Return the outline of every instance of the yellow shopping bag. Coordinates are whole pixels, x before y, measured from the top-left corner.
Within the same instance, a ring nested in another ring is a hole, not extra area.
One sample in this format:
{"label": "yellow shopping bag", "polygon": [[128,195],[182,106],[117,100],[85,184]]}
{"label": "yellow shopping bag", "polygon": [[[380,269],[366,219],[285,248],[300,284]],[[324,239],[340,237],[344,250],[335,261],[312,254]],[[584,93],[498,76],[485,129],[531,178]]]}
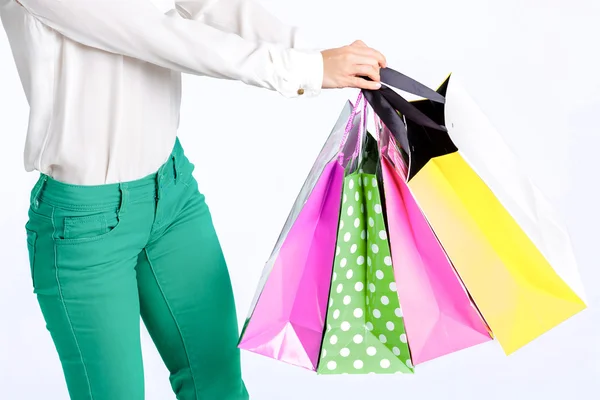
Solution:
{"label": "yellow shopping bag", "polygon": [[[401,143],[409,162],[408,184],[428,220],[485,320],[507,355],[586,308],[569,238],[546,200],[520,169],[513,154],[458,85],[449,78],[437,91],[446,99],[422,100],[409,103],[387,86],[379,91],[367,92],[367,98],[381,119]],[[382,81],[397,87],[403,86],[402,80],[407,78],[390,70],[382,72]],[[405,123],[396,110],[406,118]]]}

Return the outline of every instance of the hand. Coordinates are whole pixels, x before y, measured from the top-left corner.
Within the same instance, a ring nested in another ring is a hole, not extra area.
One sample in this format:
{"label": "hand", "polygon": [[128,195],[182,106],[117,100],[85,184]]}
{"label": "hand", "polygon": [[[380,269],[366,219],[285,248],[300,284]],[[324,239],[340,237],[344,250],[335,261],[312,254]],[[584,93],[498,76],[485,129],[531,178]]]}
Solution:
{"label": "hand", "polygon": [[[350,87],[364,89],[376,90],[381,87],[379,70],[387,66],[386,58],[379,52],[369,47],[361,41],[356,41],[350,45],[322,51],[324,66],[323,88],[341,88]],[[369,77],[372,81],[363,78]]]}

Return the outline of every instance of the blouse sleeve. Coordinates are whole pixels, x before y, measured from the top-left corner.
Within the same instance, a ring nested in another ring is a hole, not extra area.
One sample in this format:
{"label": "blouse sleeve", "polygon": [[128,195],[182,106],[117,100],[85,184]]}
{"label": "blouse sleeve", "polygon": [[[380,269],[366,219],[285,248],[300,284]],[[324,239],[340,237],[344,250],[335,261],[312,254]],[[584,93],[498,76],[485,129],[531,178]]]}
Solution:
{"label": "blouse sleeve", "polygon": [[[275,43],[267,40],[258,42],[250,39],[260,33],[249,34],[250,28],[242,24],[236,26],[247,33],[239,35],[231,30],[223,31],[200,20],[182,18],[177,13],[173,15],[163,14],[148,0],[18,0],[26,9],[44,24],[74,41],[109,52],[136,58],[156,65],[186,73],[241,81],[247,84],[277,91],[287,97],[295,97],[302,94],[315,95],[319,93],[322,86],[323,60],[319,51],[293,49],[292,43]],[[274,38],[278,33],[270,33]]]}

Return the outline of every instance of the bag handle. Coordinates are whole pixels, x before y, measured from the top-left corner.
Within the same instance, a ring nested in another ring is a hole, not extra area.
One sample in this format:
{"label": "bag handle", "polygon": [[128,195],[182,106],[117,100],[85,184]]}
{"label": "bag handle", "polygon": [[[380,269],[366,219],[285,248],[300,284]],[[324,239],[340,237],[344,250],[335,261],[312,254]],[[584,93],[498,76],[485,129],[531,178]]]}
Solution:
{"label": "bag handle", "polygon": [[389,104],[406,118],[419,125],[444,132],[447,132],[446,127],[435,122],[400,95],[393,90],[387,87],[383,87],[379,90],[384,98],[385,97]]}
{"label": "bag handle", "polygon": [[394,137],[387,126],[383,123],[376,113],[374,116],[378,142],[379,153],[381,157],[384,157],[390,161],[394,167],[399,172],[403,179],[406,179],[408,172],[408,166],[406,160],[403,159]]}
{"label": "bag handle", "polygon": [[413,79],[399,72],[388,67],[380,69],[380,80],[387,85],[412,94],[440,103],[445,103],[445,97],[436,91]]}
{"label": "bag handle", "polygon": [[390,131],[394,133],[402,148],[406,150],[410,149],[410,144],[409,144],[407,128],[403,120],[394,108],[382,94],[381,91],[385,89],[383,86],[380,90],[363,90],[364,96],[382,122],[387,126]]}
{"label": "bag handle", "polygon": [[363,92],[361,90],[354,105],[350,116],[346,125],[344,133],[339,146],[338,160],[342,165],[344,158],[344,148],[349,138],[350,131],[352,130],[355,116],[361,109],[361,103],[362,105],[362,112],[360,117],[356,144],[351,159],[354,160],[359,156],[360,150],[361,138],[366,134],[366,123],[368,104]]}
{"label": "bag handle", "polygon": [[[399,72],[389,68],[384,68],[380,70],[381,81],[387,85],[409,93],[414,94],[429,100],[444,104],[446,98],[439,93],[417,81]],[[388,103],[405,117],[418,124],[423,126],[445,132],[447,132],[446,127],[438,124],[432,120],[399,94],[389,87],[384,85],[379,89],[374,91],[363,89],[363,92],[379,92],[386,98]]]}
{"label": "bag handle", "polygon": [[[402,148],[408,155],[408,180],[412,179],[421,168],[432,158],[457,151],[456,147],[449,136],[446,128],[436,123],[389,87],[383,87],[378,90],[363,90],[364,96],[395,138]],[[407,121],[398,114],[398,112],[403,113]],[[407,126],[414,125],[409,132]],[[429,131],[429,128],[438,132]]]}

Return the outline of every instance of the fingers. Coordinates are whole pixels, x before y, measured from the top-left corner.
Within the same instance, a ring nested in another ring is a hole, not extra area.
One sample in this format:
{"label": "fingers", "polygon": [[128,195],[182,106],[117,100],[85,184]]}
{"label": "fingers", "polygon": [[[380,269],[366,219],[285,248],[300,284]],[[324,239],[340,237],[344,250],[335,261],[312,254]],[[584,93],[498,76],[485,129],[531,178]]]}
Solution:
{"label": "fingers", "polygon": [[351,82],[349,86],[352,87],[362,89],[372,90],[376,90],[380,89],[381,85],[379,82],[368,81],[368,80],[358,77],[353,77]]}
{"label": "fingers", "polygon": [[385,59],[382,54],[375,50],[368,47],[361,41],[356,41],[350,46],[350,51],[349,60],[351,65],[349,86],[362,89],[373,90],[377,90],[381,87],[380,80],[380,68],[385,65]]}
{"label": "fingers", "polygon": [[381,68],[385,67],[385,58],[379,58],[380,53],[368,48],[366,48],[360,51],[351,50],[347,55],[347,61],[351,64],[371,65],[376,68]]}
{"label": "fingers", "polygon": [[364,57],[367,57],[373,60],[379,67],[384,68],[386,67],[386,60],[382,53],[376,50],[366,47],[368,48],[359,48],[355,50],[359,52],[359,54]]}
{"label": "fingers", "polygon": [[357,40],[349,46],[352,52],[357,55],[374,59],[381,68],[387,67],[387,61],[384,55],[380,52],[374,49],[367,46],[363,41]]}
{"label": "fingers", "polygon": [[359,55],[352,55],[350,59],[352,65],[367,65],[378,69],[381,67],[375,58]]}
{"label": "fingers", "polygon": [[322,51],[324,63],[324,74],[322,87],[327,88],[332,88],[351,87],[370,90],[378,90],[381,86],[380,79],[380,69],[387,66],[387,62],[384,56],[379,52],[369,47],[363,41],[356,41],[350,45],[339,48],[330,49]]}
{"label": "fingers", "polygon": [[371,80],[375,82],[379,82],[380,81],[380,77],[379,68],[374,67],[370,65],[356,65],[352,75],[359,77],[367,77],[371,79]]}

